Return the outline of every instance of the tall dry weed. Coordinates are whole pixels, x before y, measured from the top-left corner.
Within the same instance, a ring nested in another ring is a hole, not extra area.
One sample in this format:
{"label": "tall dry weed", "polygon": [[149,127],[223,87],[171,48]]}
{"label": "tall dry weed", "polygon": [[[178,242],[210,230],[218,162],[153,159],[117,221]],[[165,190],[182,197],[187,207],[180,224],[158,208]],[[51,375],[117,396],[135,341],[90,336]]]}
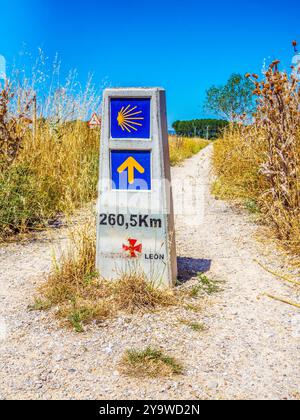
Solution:
{"label": "tall dry weed", "polygon": [[278,71],[279,61],[274,61],[266,72],[263,80],[259,81],[257,75],[246,75],[252,79],[255,86],[254,93],[257,97],[257,109],[254,115],[254,122],[249,125],[241,124],[237,127],[233,127],[224,136],[223,140],[216,144],[214,158],[214,164],[219,177],[214,190],[224,197],[252,200],[262,215],[263,221],[273,228],[276,234],[291,251],[300,254],[300,146],[300,91],[298,79],[294,74],[290,76],[285,72]]}
{"label": "tall dry weed", "polygon": [[12,84],[7,82],[0,90],[0,169],[3,173],[11,165],[12,165],[21,150],[23,141],[28,130],[29,124],[32,122],[30,118],[33,102],[33,97],[29,91],[24,92],[25,100],[20,103],[16,114],[12,114],[10,106],[15,97]]}

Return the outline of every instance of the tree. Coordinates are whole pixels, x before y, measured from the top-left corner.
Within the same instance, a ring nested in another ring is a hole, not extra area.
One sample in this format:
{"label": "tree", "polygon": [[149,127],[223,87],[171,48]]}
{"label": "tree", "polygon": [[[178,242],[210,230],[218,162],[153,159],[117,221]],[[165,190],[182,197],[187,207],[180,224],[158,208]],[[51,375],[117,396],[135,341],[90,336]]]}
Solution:
{"label": "tree", "polygon": [[192,137],[199,137],[211,139],[215,139],[219,137],[224,129],[224,128],[228,126],[228,122],[224,120],[208,119],[195,119],[197,120],[181,121],[174,121],[173,127],[176,132],[177,136]]}
{"label": "tree", "polygon": [[205,109],[214,113],[230,121],[234,121],[243,114],[249,115],[253,112],[254,108],[253,89],[253,85],[249,79],[239,74],[232,74],[225,86],[213,86],[206,91],[207,96],[205,105]]}

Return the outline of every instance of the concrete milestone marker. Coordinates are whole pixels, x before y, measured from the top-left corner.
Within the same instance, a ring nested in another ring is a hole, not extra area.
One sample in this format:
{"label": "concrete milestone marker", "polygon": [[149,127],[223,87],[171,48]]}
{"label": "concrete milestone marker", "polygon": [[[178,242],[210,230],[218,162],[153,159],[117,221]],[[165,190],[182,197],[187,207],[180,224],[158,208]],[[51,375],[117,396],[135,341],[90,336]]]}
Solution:
{"label": "concrete milestone marker", "polygon": [[149,89],[134,88],[130,89],[107,89],[104,93],[100,159],[100,172],[97,227],[97,268],[101,276],[109,280],[114,280],[124,273],[142,269],[149,280],[159,287],[174,285],[177,277],[177,267],[171,182],[165,93],[163,89],[155,88]]}

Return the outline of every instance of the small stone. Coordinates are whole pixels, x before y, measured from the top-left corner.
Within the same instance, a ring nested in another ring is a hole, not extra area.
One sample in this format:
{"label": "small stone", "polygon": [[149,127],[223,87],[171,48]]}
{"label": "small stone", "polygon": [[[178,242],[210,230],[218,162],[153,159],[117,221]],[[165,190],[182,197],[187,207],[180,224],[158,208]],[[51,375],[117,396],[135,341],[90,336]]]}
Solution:
{"label": "small stone", "polygon": [[106,354],[111,354],[113,351],[113,347],[114,346],[110,345],[106,348],[104,349],[106,350],[104,350]]}
{"label": "small stone", "polygon": [[219,386],[218,382],[216,381],[210,381],[208,384],[208,388],[213,390],[218,388]]}

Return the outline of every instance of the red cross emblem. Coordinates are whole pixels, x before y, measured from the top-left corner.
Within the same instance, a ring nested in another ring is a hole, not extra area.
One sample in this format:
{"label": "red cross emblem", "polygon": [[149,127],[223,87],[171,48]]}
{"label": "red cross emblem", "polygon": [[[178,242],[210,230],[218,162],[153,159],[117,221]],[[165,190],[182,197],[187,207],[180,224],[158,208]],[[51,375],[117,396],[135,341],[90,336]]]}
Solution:
{"label": "red cross emblem", "polygon": [[142,253],[142,244],[136,245],[138,241],[135,239],[128,239],[129,245],[123,245],[123,250],[127,252],[129,252],[131,258],[136,258],[137,256],[136,252],[137,253]]}

